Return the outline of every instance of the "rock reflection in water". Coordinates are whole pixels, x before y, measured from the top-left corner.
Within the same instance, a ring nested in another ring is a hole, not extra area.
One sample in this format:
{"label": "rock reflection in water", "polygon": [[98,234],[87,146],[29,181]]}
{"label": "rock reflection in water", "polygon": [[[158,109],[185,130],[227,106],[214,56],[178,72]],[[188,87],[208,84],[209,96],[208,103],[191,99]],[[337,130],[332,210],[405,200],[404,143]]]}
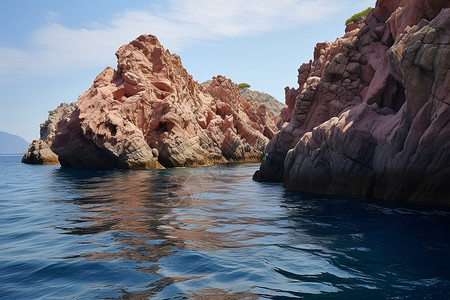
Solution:
{"label": "rock reflection in water", "polygon": [[285,191],[280,184],[254,182],[251,178],[258,164],[240,164],[202,168],[138,171],[115,171],[63,169],[56,166],[37,167],[2,160],[6,165],[3,174],[1,233],[0,299],[148,299],[296,299],[300,298],[359,299],[363,295],[371,299],[415,298],[446,299],[450,285],[449,233],[441,229],[450,227],[450,213],[438,210],[355,202],[345,199]]}
{"label": "rock reflection in water", "polygon": [[[85,236],[80,243],[96,245],[95,251],[83,252],[78,257],[88,260],[99,261],[128,260],[136,262],[135,269],[152,274],[158,274],[160,267],[159,261],[184,249],[203,251],[216,251],[228,248],[246,247],[253,240],[262,237],[263,233],[256,230],[249,230],[251,225],[263,221],[250,215],[245,217],[245,203],[219,201],[225,196],[231,197],[240,191],[229,190],[226,186],[236,180],[241,180],[237,175],[232,178],[221,176],[220,166],[206,168],[159,170],[125,171],[121,170],[114,171],[61,169],[54,171],[58,185],[53,188],[64,188],[71,197],[64,200],[76,205],[76,218],[67,220],[61,228],[65,234]],[[138,298],[149,297],[174,283],[199,278],[203,275],[193,267],[192,273],[188,271],[186,276],[166,276],[150,283],[147,290],[133,295]],[[248,294],[229,294],[225,289],[218,292],[199,292],[197,296],[204,299],[207,295],[225,298],[248,298]]]}

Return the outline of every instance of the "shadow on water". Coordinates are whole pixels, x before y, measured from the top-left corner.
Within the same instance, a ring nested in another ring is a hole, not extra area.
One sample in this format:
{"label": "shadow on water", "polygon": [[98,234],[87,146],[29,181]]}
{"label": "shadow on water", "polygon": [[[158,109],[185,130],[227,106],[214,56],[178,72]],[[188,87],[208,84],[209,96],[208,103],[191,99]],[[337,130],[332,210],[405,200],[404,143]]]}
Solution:
{"label": "shadow on water", "polygon": [[346,198],[329,197],[286,191],[280,184],[254,182],[251,178],[258,164],[234,164],[182,169],[131,171],[115,170],[85,170],[20,164],[20,157],[0,159],[0,207],[2,212],[0,216],[0,299],[145,299],[154,297],[160,299],[347,299],[351,298],[364,299],[446,299],[450,291],[450,232],[450,214],[444,211],[407,206],[357,202]]}
{"label": "shadow on water", "polygon": [[[333,299],[363,298],[374,299],[398,299],[408,297],[439,299],[446,296],[450,291],[450,260],[444,259],[450,252],[450,234],[447,229],[450,225],[450,212],[435,210],[436,206],[428,206],[412,204],[407,206],[403,203],[362,202],[355,199],[323,196],[284,190],[282,205],[286,210],[287,217],[294,222],[292,226],[292,239],[288,244],[297,244],[307,248],[315,256],[325,258],[330,265],[314,275],[301,274],[281,269],[276,271],[293,280],[321,284],[329,284],[337,289],[331,294],[326,292],[316,296],[306,293],[296,293],[298,297],[321,298],[328,294]],[[334,274],[325,270],[333,270],[333,267],[340,271]]]}

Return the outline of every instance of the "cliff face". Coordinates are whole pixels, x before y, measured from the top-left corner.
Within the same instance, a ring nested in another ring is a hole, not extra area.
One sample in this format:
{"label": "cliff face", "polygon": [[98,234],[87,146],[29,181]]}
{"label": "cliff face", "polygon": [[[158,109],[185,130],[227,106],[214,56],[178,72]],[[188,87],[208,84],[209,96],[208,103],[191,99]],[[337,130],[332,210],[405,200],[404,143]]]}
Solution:
{"label": "cliff face", "polygon": [[40,125],[40,139],[46,142],[50,146],[52,143],[56,133],[57,125],[64,117],[73,112],[76,108],[74,103],[61,103],[58,107],[51,111],[49,111],[49,115],[47,120]]}
{"label": "cliff face", "polygon": [[24,156],[23,155],[22,161],[23,163],[32,164],[57,164],[59,163],[57,155],[50,149],[55,135],[58,122],[64,117],[70,113],[75,110],[75,103],[61,103],[57,108],[49,112],[49,116],[47,120],[40,125],[40,140],[33,140]]}
{"label": "cliff face", "polygon": [[348,26],[346,35],[332,43],[318,43],[314,51],[314,60],[302,65],[299,70],[299,89],[286,89],[286,101],[288,108],[282,112],[283,128],[268,145],[260,170],[253,176],[257,180],[268,180],[283,181],[286,188],[325,194],[340,194],[387,199],[449,203],[450,187],[447,182],[450,175],[450,8],[449,1],[388,0],[379,2],[362,24]]}
{"label": "cliff face", "polygon": [[92,87],[80,96],[74,112],[60,122],[51,148],[58,156],[62,166],[101,168],[153,168],[208,165],[215,162],[238,161],[256,161],[260,160],[268,140],[276,134],[276,123],[266,112],[265,106],[256,104],[239,96],[238,87],[228,79],[222,76],[214,77],[210,85],[206,88],[197,83],[182,66],[180,58],[164,49],[155,36],[143,35],[130,43],[121,47],[116,53],[118,64],[117,71],[109,67],[97,76]]}

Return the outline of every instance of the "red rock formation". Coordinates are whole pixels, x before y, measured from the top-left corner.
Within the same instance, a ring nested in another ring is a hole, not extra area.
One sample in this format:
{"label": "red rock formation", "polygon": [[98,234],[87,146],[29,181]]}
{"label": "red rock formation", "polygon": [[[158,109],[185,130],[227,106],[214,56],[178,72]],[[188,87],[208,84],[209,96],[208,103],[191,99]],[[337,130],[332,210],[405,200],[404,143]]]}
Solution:
{"label": "red rock formation", "polygon": [[59,164],[58,157],[50,148],[54,139],[56,130],[57,123],[64,117],[76,109],[74,103],[61,103],[57,108],[49,112],[49,117],[44,123],[40,124],[40,140],[33,140],[24,156],[23,155],[22,161],[23,163],[32,164]]}
{"label": "red rock formation", "polygon": [[[378,1],[375,9],[370,12],[363,25],[347,33],[333,43],[323,43],[316,46],[314,58],[303,85],[299,87],[291,119],[268,145],[260,170],[253,177],[257,180],[283,180],[285,188],[325,194],[340,194],[387,199],[449,203],[450,187],[448,183],[450,172],[450,12],[448,1],[412,1]],[[305,78],[305,74],[299,71],[299,77]]]}
{"label": "red rock formation", "polygon": [[[395,10],[392,13],[386,21],[387,28],[386,32],[389,32],[395,41],[399,36],[409,26],[413,26],[419,23],[422,19],[431,20],[437,16],[441,8],[450,8],[450,2],[447,0],[402,0]],[[379,7],[390,2],[385,0],[380,3]],[[377,11],[375,9],[375,16],[377,15]]]}
{"label": "red rock formation", "polygon": [[215,162],[238,161],[255,161],[259,160],[270,137],[274,136],[276,129],[275,123],[265,111],[264,107],[239,96],[238,86],[222,76],[215,77],[206,90],[189,75],[182,65],[179,57],[164,49],[155,36],[143,35],[130,43],[121,47],[116,53],[118,64],[117,71],[109,67],[97,76],[92,87],[80,96],[73,113],[59,123],[57,133],[51,148],[57,154],[62,166],[101,168],[152,168],[208,165]]}

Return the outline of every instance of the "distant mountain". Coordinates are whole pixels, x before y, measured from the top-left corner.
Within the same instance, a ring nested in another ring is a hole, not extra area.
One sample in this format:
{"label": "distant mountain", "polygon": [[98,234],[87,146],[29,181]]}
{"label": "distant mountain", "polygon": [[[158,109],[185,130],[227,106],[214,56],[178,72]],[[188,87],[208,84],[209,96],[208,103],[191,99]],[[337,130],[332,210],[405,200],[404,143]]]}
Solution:
{"label": "distant mountain", "polygon": [[6,132],[0,131],[0,154],[23,154],[27,151],[29,143],[27,141],[20,137],[16,135],[10,134]]}

